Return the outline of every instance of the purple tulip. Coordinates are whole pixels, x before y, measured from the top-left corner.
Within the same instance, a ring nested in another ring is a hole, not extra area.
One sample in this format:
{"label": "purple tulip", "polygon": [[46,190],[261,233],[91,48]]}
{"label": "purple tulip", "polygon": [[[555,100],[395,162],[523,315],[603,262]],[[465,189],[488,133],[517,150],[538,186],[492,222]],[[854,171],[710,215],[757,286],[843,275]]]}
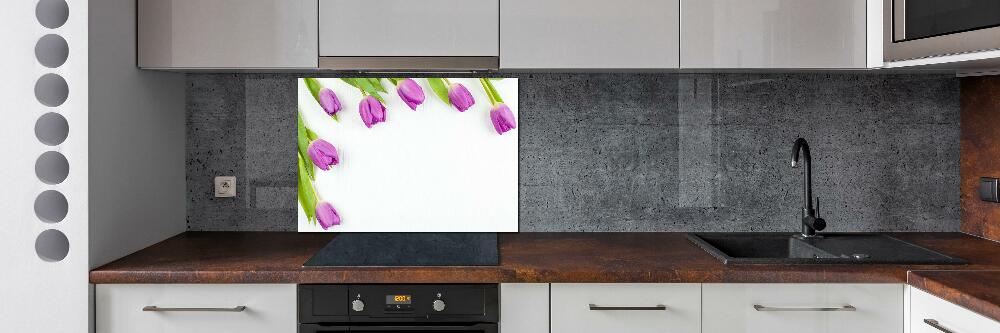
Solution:
{"label": "purple tulip", "polygon": [[343,108],[338,98],[335,93],[331,90],[327,88],[323,88],[318,95],[319,103],[324,110],[327,114],[333,116]]}
{"label": "purple tulip", "polygon": [[465,111],[475,104],[475,100],[469,91],[464,85],[457,83],[451,85],[448,91],[448,96],[451,103],[461,112]]}
{"label": "purple tulip", "polygon": [[330,143],[322,139],[317,139],[310,144],[307,150],[308,155],[316,166],[323,170],[328,170],[331,166],[339,164],[339,155],[337,149]]}
{"label": "purple tulip", "polygon": [[422,104],[426,98],[423,89],[413,80],[408,78],[398,82],[397,87],[397,91],[402,100],[413,110],[416,110],[417,106]]}
{"label": "purple tulip", "polygon": [[370,128],[377,123],[384,122],[386,117],[385,107],[373,96],[367,96],[360,102],[359,109],[360,115],[366,127]]}
{"label": "purple tulip", "polygon": [[340,225],[341,219],[338,213],[330,203],[326,202],[322,202],[317,205],[315,213],[318,221],[321,227],[325,230],[329,228],[334,225]]}
{"label": "purple tulip", "polygon": [[516,128],[516,121],[512,112],[508,106],[502,103],[493,107],[490,112],[490,117],[495,129],[498,134],[502,134],[512,129]]}

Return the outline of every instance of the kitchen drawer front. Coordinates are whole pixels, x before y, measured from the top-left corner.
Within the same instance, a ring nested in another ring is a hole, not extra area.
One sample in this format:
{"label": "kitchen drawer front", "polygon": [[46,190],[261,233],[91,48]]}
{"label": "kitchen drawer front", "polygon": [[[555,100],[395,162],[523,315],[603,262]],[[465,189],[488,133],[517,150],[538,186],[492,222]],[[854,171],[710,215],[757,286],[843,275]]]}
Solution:
{"label": "kitchen drawer front", "polygon": [[[703,328],[705,333],[764,332],[772,333],[789,332],[836,333],[845,332],[903,332],[905,286],[901,284],[703,284]],[[855,311],[834,311],[848,305],[853,306]]]}
{"label": "kitchen drawer front", "polygon": [[[910,333],[940,333],[944,332],[965,333],[993,333],[1000,332],[1000,323],[957,305],[944,300],[916,288],[910,287],[910,314],[909,319]],[[932,322],[941,328],[933,327]],[[924,321],[930,319],[931,323]]]}
{"label": "kitchen drawer front", "polygon": [[319,55],[326,57],[355,57],[376,56],[383,57],[396,56],[405,57],[428,56],[499,56],[499,0],[369,0],[365,1],[349,0],[320,0]]}
{"label": "kitchen drawer front", "polygon": [[[695,333],[700,332],[701,302],[701,284],[628,284],[624,283],[606,284],[564,284],[551,284],[551,333],[574,332],[624,332],[637,333],[650,332]],[[640,307],[646,309],[612,309],[617,307]],[[592,304],[606,309],[591,309]],[[666,309],[656,309],[659,305]]]}
{"label": "kitchen drawer front", "polygon": [[[199,333],[235,332],[246,333],[295,333],[297,328],[296,311],[296,289],[294,284],[280,284],[258,285],[250,284],[228,285],[208,284],[189,285],[171,284],[102,284],[96,286],[96,329],[97,333],[172,332]],[[204,308],[231,309],[238,306],[245,306],[244,311],[143,311],[146,306],[154,306],[166,310],[173,308]]]}

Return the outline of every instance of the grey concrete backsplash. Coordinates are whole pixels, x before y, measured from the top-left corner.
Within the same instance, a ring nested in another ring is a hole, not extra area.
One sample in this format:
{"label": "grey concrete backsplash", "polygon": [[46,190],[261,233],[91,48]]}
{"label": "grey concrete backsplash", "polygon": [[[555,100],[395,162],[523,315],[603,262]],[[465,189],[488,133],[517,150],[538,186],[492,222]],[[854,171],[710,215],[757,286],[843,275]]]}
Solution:
{"label": "grey concrete backsplash", "polygon": [[[797,136],[809,140],[813,155],[814,192],[820,199],[820,213],[829,223],[828,231],[957,231],[959,227],[959,83],[953,76],[838,73],[798,74],[515,74],[519,78],[520,192],[520,231],[796,231],[802,203],[802,170],[790,168],[791,145]],[[296,182],[295,149],[296,75],[230,74],[192,74],[187,77],[187,212],[189,230],[250,231],[294,231],[296,227]],[[212,179],[220,174],[237,176],[237,198],[213,198]]]}

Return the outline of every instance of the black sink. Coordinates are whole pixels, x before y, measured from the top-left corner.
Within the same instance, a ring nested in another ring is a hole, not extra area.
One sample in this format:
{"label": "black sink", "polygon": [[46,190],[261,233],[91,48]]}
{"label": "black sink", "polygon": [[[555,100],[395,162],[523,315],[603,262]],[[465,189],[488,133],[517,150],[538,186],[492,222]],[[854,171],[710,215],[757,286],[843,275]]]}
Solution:
{"label": "black sink", "polygon": [[965,264],[966,261],[931,250],[882,234],[841,233],[825,234],[817,238],[801,238],[792,233],[690,233],[687,238],[725,264]]}

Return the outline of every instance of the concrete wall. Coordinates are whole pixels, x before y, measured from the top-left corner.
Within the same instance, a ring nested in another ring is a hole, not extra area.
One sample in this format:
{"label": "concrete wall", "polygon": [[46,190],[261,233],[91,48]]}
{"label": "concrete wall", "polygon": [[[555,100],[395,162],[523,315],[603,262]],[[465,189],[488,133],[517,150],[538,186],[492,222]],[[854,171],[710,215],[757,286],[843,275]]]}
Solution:
{"label": "concrete wall", "polygon": [[[959,225],[959,86],[957,78],[945,75],[897,75],[840,73],[804,74],[520,74],[520,231],[797,231],[801,196],[801,170],[790,168],[791,143],[799,136],[808,139],[812,147],[815,194],[821,198],[821,214],[830,223],[829,231],[958,231]],[[198,74],[187,77],[187,149],[188,229],[294,231],[296,211],[294,149],[295,75]],[[219,175],[238,176],[238,198],[212,198],[212,177]]]}

